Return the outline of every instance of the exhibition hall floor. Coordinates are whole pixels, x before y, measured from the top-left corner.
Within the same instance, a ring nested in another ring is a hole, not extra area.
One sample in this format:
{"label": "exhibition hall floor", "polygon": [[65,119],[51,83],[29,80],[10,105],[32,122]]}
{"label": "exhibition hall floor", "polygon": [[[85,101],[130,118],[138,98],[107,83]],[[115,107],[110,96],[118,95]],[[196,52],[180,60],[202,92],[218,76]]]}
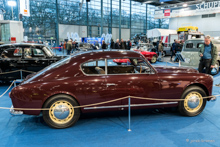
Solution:
{"label": "exhibition hall floor", "polygon": [[[128,126],[128,120],[127,111],[98,113],[92,114],[84,114],[73,127],[65,129],[52,129],[45,124],[41,116],[29,116],[25,115],[19,116],[12,116],[9,112],[9,110],[0,110],[0,146],[20,146],[24,147],[37,146],[95,146],[110,146],[108,147],[117,146],[157,146],[159,147],[166,146],[170,147],[175,146],[220,146],[220,97],[214,102],[208,102],[203,112],[199,115],[195,117],[186,117],[182,116],[177,112],[170,109],[160,109],[132,110],[131,113],[131,132],[127,132]],[[7,92],[7,94],[0,98],[0,107],[11,107],[11,101]],[[217,95],[220,94],[220,87],[213,87],[213,95]],[[177,66],[178,64],[173,64],[160,62],[153,65],[171,66],[173,65]],[[220,83],[220,74],[214,76],[215,81],[214,85]],[[0,95],[7,89],[8,85],[0,86]]]}

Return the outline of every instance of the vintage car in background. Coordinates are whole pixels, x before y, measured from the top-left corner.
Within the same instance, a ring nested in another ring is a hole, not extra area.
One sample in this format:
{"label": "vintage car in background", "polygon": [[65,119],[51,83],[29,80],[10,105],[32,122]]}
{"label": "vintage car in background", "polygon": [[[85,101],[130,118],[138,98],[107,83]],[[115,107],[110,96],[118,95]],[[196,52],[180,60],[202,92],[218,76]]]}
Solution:
{"label": "vintage car in background", "polygon": [[[141,43],[137,46],[130,49],[137,52],[138,52],[145,56],[148,60],[149,61],[152,63],[156,63],[158,56],[159,55],[155,52],[153,51],[156,50],[152,44],[148,43]],[[114,59],[113,61],[119,65],[126,63],[130,60],[128,59]]]}
{"label": "vintage car in background", "polygon": [[50,48],[46,46],[41,44],[18,43],[16,44],[5,44],[0,46],[0,55],[1,53],[0,60],[0,73],[8,73],[6,74],[0,74],[0,81],[8,81],[12,80],[19,79],[26,77],[31,72],[22,72],[22,76],[19,71],[17,72],[13,72],[21,69],[29,71],[35,72],[39,71],[49,65],[58,61],[64,57],[60,56],[56,56]]}
{"label": "vintage car in background", "polygon": [[[153,67],[142,54],[132,51],[110,51],[106,50],[102,51],[95,51],[85,52],[71,57],[67,57],[49,66],[35,74],[30,75],[18,86],[12,89],[9,95],[13,104],[12,108],[24,108],[19,110],[10,109],[12,114],[21,113],[31,115],[38,115],[42,112],[44,121],[50,126],[56,128],[66,128],[75,124],[78,120],[81,113],[101,111],[126,110],[128,107],[128,99],[118,99],[128,96],[146,98],[154,98],[152,99],[131,99],[131,108],[135,109],[167,107],[177,107],[182,115],[191,116],[195,116],[201,113],[205,107],[207,100],[213,100],[216,98],[202,99],[212,94],[213,80],[212,76],[200,73],[196,69],[175,67]],[[129,59],[131,64],[119,65],[112,61],[115,59]],[[49,110],[27,110],[26,108],[32,108],[39,109],[44,108]],[[172,99],[182,99],[182,101],[176,101]],[[112,101],[111,103],[103,103],[101,102]]]}
{"label": "vintage car in background", "polygon": [[[181,62],[181,65],[184,66],[195,68],[198,68],[200,60],[200,52],[199,54],[200,49],[200,45],[204,44],[204,39],[200,38],[196,39],[192,39],[188,40],[184,43],[183,48],[181,54],[185,62]],[[218,54],[217,61],[215,65],[215,68],[212,69],[211,74],[214,75],[218,74],[219,72],[220,53],[220,40],[213,39],[211,40],[214,45],[217,46]]]}

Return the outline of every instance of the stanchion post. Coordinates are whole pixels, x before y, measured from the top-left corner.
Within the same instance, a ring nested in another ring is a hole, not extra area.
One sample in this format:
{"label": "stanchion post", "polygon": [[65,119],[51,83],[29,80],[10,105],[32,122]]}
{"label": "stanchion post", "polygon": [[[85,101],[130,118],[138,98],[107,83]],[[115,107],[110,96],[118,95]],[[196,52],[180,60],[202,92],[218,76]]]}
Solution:
{"label": "stanchion post", "polygon": [[129,95],[128,102],[128,131],[130,132],[131,131],[130,126],[130,104],[131,100],[130,102],[130,97]]}
{"label": "stanchion post", "polygon": [[23,76],[22,75],[22,70],[20,70],[20,74],[21,78],[21,81]]}

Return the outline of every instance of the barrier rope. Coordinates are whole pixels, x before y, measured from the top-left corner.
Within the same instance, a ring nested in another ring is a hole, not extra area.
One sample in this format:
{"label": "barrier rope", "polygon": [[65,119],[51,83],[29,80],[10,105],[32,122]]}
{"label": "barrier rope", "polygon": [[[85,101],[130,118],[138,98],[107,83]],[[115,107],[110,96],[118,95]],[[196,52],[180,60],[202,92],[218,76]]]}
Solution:
{"label": "barrier rope", "polygon": [[5,95],[5,93],[7,93],[10,89],[14,83],[16,81],[14,80],[5,92],[1,95],[0,96],[1,97]]}
{"label": "barrier rope", "polygon": [[0,75],[3,74],[13,73],[22,71],[25,72],[32,73],[36,73],[32,71],[23,70],[22,68],[22,70],[18,70],[7,72],[0,73]]}
{"label": "barrier rope", "polygon": [[[133,99],[151,100],[158,101],[173,101],[171,102],[178,101],[183,101],[186,99],[164,99],[148,98],[139,97],[131,96],[128,96],[124,97],[113,100],[102,102],[91,104],[79,106],[72,107],[70,107],[74,109],[78,108],[82,108],[87,107],[100,105],[109,103],[121,100],[130,98]],[[0,107],[0,109],[6,109],[21,110],[47,110],[47,111],[51,109],[52,108],[14,108],[4,107]],[[214,96],[201,97],[204,99],[211,98],[215,97],[213,98],[215,98],[219,96],[220,96],[220,95],[216,95]],[[64,108],[60,108],[58,109],[62,109]]]}

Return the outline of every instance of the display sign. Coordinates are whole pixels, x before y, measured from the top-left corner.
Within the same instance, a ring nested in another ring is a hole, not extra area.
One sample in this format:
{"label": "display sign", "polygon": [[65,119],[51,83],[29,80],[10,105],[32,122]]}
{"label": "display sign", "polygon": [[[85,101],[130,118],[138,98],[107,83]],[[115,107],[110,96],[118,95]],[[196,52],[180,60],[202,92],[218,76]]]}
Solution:
{"label": "display sign", "polygon": [[80,41],[87,43],[94,44],[94,46],[97,41],[98,41],[99,44],[102,44],[102,40],[103,42],[104,38],[98,38],[92,37],[94,38],[82,38],[82,40]]}
{"label": "display sign", "polygon": [[164,16],[170,16],[170,11],[172,10],[168,9],[164,11]]}
{"label": "display sign", "polygon": [[11,43],[16,43],[16,37],[11,37]]}
{"label": "display sign", "polygon": [[29,0],[20,0],[20,13],[24,16],[28,16],[29,18],[30,14],[30,7]]}
{"label": "display sign", "polygon": [[192,5],[185,8],[175,8],[160,10],[156,10],[155,13],[154,18],[156,19],[169,18],[180,17],[193,16],[198,15],[211,14],[220,13],[220,1],[214,1],[210,2],[203,2],[199,4]]}

